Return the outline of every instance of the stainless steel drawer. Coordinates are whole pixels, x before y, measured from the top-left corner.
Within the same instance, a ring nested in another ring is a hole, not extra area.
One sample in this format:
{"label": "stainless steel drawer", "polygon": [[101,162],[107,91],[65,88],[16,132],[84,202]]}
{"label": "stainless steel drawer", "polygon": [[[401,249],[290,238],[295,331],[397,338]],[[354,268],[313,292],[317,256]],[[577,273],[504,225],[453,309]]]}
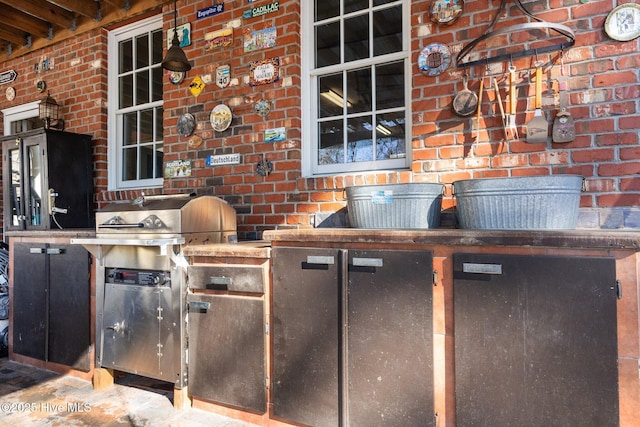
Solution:
{"label": "stainless steel drawer", "polygon": [[191,289],[216,290],[221,290],[237,292],[264,293],[265,274],[265,270],[263,266],[244,265],[235,265],[203,266],[197,265],[188,267],[188,284]]}

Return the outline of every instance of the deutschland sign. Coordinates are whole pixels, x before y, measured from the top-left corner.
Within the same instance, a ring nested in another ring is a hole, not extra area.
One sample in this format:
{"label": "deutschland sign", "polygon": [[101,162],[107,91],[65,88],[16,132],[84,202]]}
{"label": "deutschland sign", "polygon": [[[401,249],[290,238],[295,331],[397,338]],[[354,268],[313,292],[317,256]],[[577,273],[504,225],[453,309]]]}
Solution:
{"label": "deutschland sign", "polygon": [[16,79],[17,75],[17,74],[14,70],[11,70],[0,73],[0,84],[4,84],[12,82]]}

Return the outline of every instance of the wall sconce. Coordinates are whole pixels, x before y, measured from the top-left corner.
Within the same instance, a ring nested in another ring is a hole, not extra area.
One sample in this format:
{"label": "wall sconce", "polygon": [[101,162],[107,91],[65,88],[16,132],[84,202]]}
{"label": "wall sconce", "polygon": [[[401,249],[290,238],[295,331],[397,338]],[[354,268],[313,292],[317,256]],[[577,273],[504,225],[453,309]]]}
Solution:
{"label": "wall sconce", "polygon": [[[344,104],[344,100],[342,96],[338,95],[337,93],[332,90],[328,90],[320,93],[321,96],[329,101],[342,108]],[[348,101],[347,102],[347,107],[351,108],[352,104]]]}
{"label": "wall sconce", "polygon": [[180,42],[178,37],[177,24],[177,0],[174,3],[174,34],[171,46],[161,64],[163,68],[171,71],[182,72],[186,72],[192,68],[187,58],[185,53],[180,46]]}
{"label": "wall sconce", "polygon": [[44,121],[45,129],[49,129],[53,127],[57,129],[64,130],[64,121],[60,117],[60,107],[58,103],[51,97],[49,91],[46,96],[41,99],[39,106],[39,118]]}

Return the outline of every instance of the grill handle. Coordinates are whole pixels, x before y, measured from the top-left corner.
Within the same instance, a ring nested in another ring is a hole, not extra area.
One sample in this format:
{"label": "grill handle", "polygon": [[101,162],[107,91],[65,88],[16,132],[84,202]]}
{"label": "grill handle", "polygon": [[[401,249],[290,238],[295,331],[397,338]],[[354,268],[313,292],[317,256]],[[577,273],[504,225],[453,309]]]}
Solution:
{"label": "grill handle", "polygon": [[144,228],[144,224],[142,223],[128,224],[114,224],[104,223],[98,225],[98,228],[118,229],[121,228]]}

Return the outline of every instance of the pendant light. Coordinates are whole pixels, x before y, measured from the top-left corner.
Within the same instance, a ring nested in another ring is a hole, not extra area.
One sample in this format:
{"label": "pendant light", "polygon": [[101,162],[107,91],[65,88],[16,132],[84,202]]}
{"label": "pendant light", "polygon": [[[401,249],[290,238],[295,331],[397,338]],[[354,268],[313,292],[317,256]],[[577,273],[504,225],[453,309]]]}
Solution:
{"label": "pendant light", "polygon": [[180,42],[178,37],[177,24],[177,0],[174,3],[174,34],[171,46],[161,64],[163,68],[171,71],[182,72],[188,71],[192,68],[184,52],[180,46]]}

